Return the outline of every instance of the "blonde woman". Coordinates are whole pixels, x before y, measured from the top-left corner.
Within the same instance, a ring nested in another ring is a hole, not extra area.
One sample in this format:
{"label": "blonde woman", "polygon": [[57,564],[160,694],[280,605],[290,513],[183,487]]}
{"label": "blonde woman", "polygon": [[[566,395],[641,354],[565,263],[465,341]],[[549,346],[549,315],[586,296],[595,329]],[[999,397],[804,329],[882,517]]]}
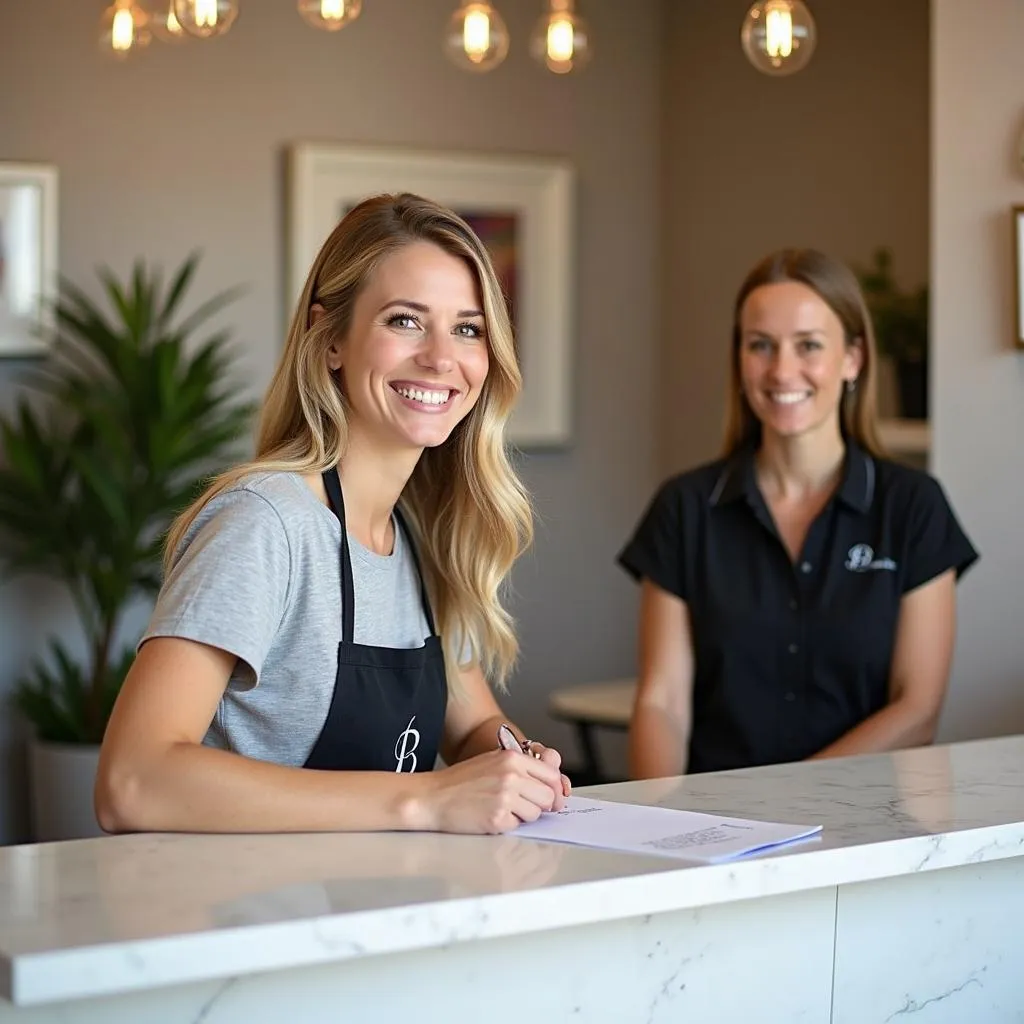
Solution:
{"label": "blonde woman", "polygon": [[[512,623],[500,600],[501,584],[533,533],[529,502],[507,459],[503,432],[521,386],[506,307],[488,255],[469,227],[454,213],[418,196],[384,196],[367,200],[350,211],[325,242],[309,274],[261,416],[255,460],[222,476],[177,520],[168,537],[165,582],[105,735],[96,785],[96,813],[104,829],[233,832],[421,830],[473,833],[503,832],[561,806],[569,790],[556,750],[522,740],[498,750],[497,734],[504,721],[486,678],[502,688],[518,651]],[[432,772],[438,754],[448,766]]]}

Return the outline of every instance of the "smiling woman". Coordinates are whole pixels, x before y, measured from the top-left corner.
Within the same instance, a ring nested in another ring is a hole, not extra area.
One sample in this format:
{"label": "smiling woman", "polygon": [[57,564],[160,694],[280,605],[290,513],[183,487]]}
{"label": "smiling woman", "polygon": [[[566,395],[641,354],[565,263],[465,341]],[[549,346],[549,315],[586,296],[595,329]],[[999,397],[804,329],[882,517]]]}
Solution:
{"label": "smiling woman", "polygon": [[[343,340],[336,335],[327,348],[327,366],[340,376],[350,411],[349,446],[365,444],[362,434],[378,435],[381,442],[407,446],[413,466],[422,450],[444,444],[458,423],[471,412],[481,394],[489,367],[486,321],[478,280],[470,265],[431,242],[418,241],[403,247],[381,263],[354,305],[351,327]],[[323,303],[313,302],[310,322],[316,324],[326,313]]]}
{"label": "smiling woman", "polygon": [[886,459],[877,440],[874,398],[873,328],[855,276],[846,266],[817,251],[792,249],[770,254],[751,271],[739,290],[734,310],[724,457],[665,482],[619,560],[642,585],[639,679],[630,736],[630,764],[634,777],[655,777],[899,748],[931,742],[946,688],[953,647],[956,579],[978,558],[937,483],[930,475]]}
{"label": "smiling woman", "polygon": [[[486,680],[502,686],[518,650],[510,618],[499,598],[500,585],[532,535],[530,503],[505,454],[504,431],[522,385],[506,308],[487,251],[465,222],[451,211],[415,195],[382,195],[350,209],[324,243],[307,277],[262,413],[255,460],[221,476],[177,522],[168,537],[164,586],[104,738],[95,796],[100,823],[109,830],[274,831],[423,829],[462,832],[502,832],[560,805],[569,790],[557,751],[534,742],[535,757],[496,748],[503,717]],[[433,772],[439,755],[448,766]]]}

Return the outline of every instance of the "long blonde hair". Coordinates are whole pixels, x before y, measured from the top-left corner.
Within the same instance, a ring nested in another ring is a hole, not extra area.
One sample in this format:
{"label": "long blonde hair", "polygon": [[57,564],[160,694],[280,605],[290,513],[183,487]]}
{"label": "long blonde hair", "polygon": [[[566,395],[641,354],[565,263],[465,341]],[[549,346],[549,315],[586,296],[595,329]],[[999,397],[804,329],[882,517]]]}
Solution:
{"label": "long blonde hair", "polygon": [[862,364],[854,390],[844,390],[838,413],[841,433],[878,458],[886,455],[878,435],[876,400],[876,347],[870,315],[856,276],[846,265],[814,249],[787,248],[769,254],[750,271],[740,287],[734,305],[734,311],[726,421],[722,453],[727,457],[746,445],[760,443],[761,427],[743,392],[740,370],[741,316],[745,301],[756,288],[773,283],[798,282],[812,289],[840,319],[846,346],[858,345],[862,352]]}
{"label": "long blonde hair", "polygon": [[[477,404],[442,445],[424,450],[399,500],[415,540],[453,688],[464,649],[501,690],[519,654],[512,619],[502,603],[501,588],[516,559],[533,539],[533,520],[529,499],[508,458],[504,433],[522,384],[506,302],[486,249],[468,225],[452,211],[417,195],[378,195],[355,206],[332,231],[314,261],[297,304],[283,353],[267,391],[260,418],[254,459],[221,475],[171,526],[165,550],[165,566],[168,570],[189,527],[210,499],[257,470],[317,474],[342,462],[349,436],[345,398],[327,365],[326,352],[333,340],[347,337],[356,300],[377,266],[396,250],[417,241],[428,241],[465,262],[476,275],[482,295],[490,364]],[[316,302],[325,310],[311,327],[310,310]]]}

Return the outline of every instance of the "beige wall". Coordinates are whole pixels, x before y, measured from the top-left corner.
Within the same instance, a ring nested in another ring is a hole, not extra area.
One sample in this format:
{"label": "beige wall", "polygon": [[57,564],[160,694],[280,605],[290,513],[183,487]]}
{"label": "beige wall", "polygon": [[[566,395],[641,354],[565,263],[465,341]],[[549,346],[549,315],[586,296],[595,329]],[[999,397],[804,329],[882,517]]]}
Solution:
{"label": "beige wall", "polygon": [[[557,79],[531,62],[523,45],[541,5],[523,0],[502,4],[515,42],[507,63],[491,76],[471,77],[447,65],[438,45],[453,0],[371,0],[358,23],[336,37],[314,33],[302,24],[289,0],[246,0],[231,35],[203,46],[152,50],[134,67],[102,62],[93,46],[101,3],[37,0],[6,6],[0,52],[0,159],[52,161],[60,168],[62,270],[84,283],[100,261],[123,271],[137,254],[171,264],[197,244],[206,251],[199,291],[206,293],[240,281],[250,288],[234,314],[252,383],[263,389],[279,348],[282,319],[282,146],[292,139],[346,140],[569,155],[579,169],[578,313],[575,442],[570,451],[530,456],[523,467],[540,513],[536,548],[516,571],[514,607],[522,625],[523,659],[508,706],[530,732],[548,736],[543,699],[550,686],[627,672],[632,663],[635,592],[612,562],[641,498],[653,485],[657,230],[659,1],[590,0],[586,7],[603,56],[580,78]],[[54,624],[70,632],[75,624],[47,589],[21,583],[0,589],[0,700]],[[0,842],[23,834],[21,753],[6,711],[0,718]],[[13,366],[0,365],[0,407],[14,399]],[[571,737],[555,729],[554,736],[572,749]]]}
{"label": "beige wall", "polygon": [[685,0],[666,4],[663,101],[663,189],[666,223],[663,274],[663,354],[660,468],[664,474],[708,458],[718,450],[724,405],[728,336],[733,296],[748,268],[767,251],[786,245],[813,245],[844,259],[867,262],[876,245],[893,247],[898,275],[908,284],[926,281],[928,269],[928,0],[815,0],[811,5],[821,34],[812,62],[793,78],[771,79],[756,72],[741,53],[738,34],[749,0]]}
{"label": "beige wall", "polygon": [[[787,243],[820,245],[848,259],[866,260],[875,244],[891,244],[907,284],[929,275],[929,26],[926,0],[857,0],[814,0],[822,37],[814,63],[793,80],[769,80],[753,71],[739,52],[738,31],[748,0],[586,0],[601,52],[586,76],[562,82],[538,73],[519,49],[496,75],[468,80],[441,60],[435,42],[452,0],[372,0],[354,36],[316,37],[278,0],[248,0],[233,35],[206,48],[154,51],[136,67],[105,66],[91,51],[95,14],[90,5],[37,0],[9,11],[0,43],[0,91],[9,98],[0,112],[0,159],[51,160],[62,169],[62,268],[81,282],[101,260],[121,269],[139,252],[170,263],[198,243],[205,247],[204,291],[241,281],[251,287],[236,316],[252,380],[261,389],[273,364],[282,321],[280,148],[291,139],[320,138],[570,154],[580,167],[577,441],[570,452],[530,456],[524,468],[541,516],[536,549],[517,570],[515,607],[522,624],[524,658],[509,706],[531,731],[544,729],[543,698],[550,685],[626,673],[632,664],[634,594],[610,562],[659,475],[708,457],[718,444],[731,296],[747,266],[770,248]],[[1016,0],[935,0],[932,119],[935,467],[984,556],[963,585],[959,655],[943,735],[972,736],[1023,728],[1021,598],[1024,552],[1014,530],[1024,468],[1024,356],[1008,349],[1012,329],[1008,207],[1024,193],[1011,159],[1020,128],[1017,45],[1024,36],[1024,16]],[[73,624],[47,588],[20,584],[0,589],[0,697],[55,621]],[[0,719],[0,842],[22,834],[20,756],[6,715]],[[538,4],[509,0],[502,5],[517,41],[523,39]],[[0,365],[0,407],[14,400],[13,366]]]}
{"label": "beige wall", "polygon": [[1024,203],[1024,172],[1015,159],[1023,123],[1020,83],[1020,44],[1024,37],[1024,7],[1016,0],[934,0],[932,43],[932,207],[934,464],[983,556],[961,589],[960,638],[956,669],[943,729],[945,739],[1024,731],[1024,549],[1020,528],[1024,491],[1024,352],[1011,348],[1015,336],[1010,206]]}

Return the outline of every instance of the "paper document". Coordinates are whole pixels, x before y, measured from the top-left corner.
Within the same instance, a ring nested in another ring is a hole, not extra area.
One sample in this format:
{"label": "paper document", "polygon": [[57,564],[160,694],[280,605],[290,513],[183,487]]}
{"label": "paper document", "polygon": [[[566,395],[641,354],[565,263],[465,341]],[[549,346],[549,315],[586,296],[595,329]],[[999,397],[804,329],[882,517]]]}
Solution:
{"label": "paper document", "polygon": [[732,818],[668,808],[623,803],[571,796],[562,811],[543,814],[536,822],[521,824],[514,834],[521,837],[627,852],[654,854],[710,864],[731,860],[809,838],[821,832],[821,825],[799,825]]}

